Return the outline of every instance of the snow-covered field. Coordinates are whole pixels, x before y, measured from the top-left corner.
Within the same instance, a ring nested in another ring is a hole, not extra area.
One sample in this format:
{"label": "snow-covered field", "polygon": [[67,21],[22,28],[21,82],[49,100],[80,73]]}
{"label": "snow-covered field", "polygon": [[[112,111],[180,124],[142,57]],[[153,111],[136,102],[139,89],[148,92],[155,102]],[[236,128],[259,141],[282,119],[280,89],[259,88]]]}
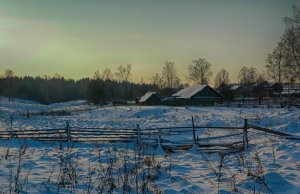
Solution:
{"label": "snow-covered field", "polygon": [[[300,140],[288,140],[259,132],[251,131],[249,135],[249,148],[246,152],[226,153],[207,153],[200,149],[194,148],[188,150],[162,153],[154,148],[145,146],[139,151],[135,143],[64,143],[62,150],[59,142],[39,142],[31,140],[0,140],[0,190],[4,193],[10,192],[47,193],[135,193],[136,188],[142,193],[259,193],[300,193]],[[141,129],[161,127],[191,126],[191,116],[195,117],[195,125],[212,126],[243,126],[245,118],[249,119],[249,123],[300,136],[300,109],[293,108],[287,109],[272,107],[247,107],[243,108],[231,107],[167,107],[163,106],[149,107],[131,106],[107,107],[93,106],[81,101],[77,101],[54,104],[47,106],[33,102],[21,100],[10,102],[5,98],[0,98],[0,130],[10,130],[11,116],[13,129],[41,129],[64,128],[68,120],[71,127],[83,127],[135,128],[138,123]],[[224,130],[210,130],[197,131],[198,137],[222,135]],[[176,135],[163,138],[176,141],[180,141],[183,135]],[[27,109],[31,116],[26,118]]]}

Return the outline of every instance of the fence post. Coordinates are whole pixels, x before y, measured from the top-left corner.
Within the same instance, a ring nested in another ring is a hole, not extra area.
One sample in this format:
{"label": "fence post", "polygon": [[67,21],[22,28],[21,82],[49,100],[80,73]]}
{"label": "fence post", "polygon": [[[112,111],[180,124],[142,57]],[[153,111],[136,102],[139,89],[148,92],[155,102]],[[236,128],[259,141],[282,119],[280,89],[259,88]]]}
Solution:
{"label": "fence post", "polygon": [[11,114],[10,119],[10,133],[12,139],[13,137],[13,118]]}
{"label": "fence post", "polygon": [[63,146],[62,139],[62,135],[60,131],[59,132],[59,136],[60,140],[59,138],[60,144],[60,145],[59,149],[62,150]]}
{"label": "fence post", "polygon": [[193,144],[196,145],[196,136],[195,132],[194,119],[192,115],[192,121],[193,135]]}
{"label": "fence post", "polygon": [[244,150],[247,150],[248,148],[248,139],[247,135],[248,121],[246,118],[244,121],[243,137],[243,146]]}
{"label": "fence post", "polygon": [[158,134],[157,132],[158,136],[157,139],[158,143],[157,152],[156,150],[157,154],[163,154],[164,152],[164,151],[161,145],[161,129],[158,129]]}
{"label": "fence post", "polygon": [[66,124],[66,128],[67,138],[68,142],[71,142],[71,131],[69,126],[69,122],[67,120]]}
{"label": "fence post", "polygon": [[141,144],[141,138],[140,127],[138,123],[137,126],[137,142],[140,148]]}

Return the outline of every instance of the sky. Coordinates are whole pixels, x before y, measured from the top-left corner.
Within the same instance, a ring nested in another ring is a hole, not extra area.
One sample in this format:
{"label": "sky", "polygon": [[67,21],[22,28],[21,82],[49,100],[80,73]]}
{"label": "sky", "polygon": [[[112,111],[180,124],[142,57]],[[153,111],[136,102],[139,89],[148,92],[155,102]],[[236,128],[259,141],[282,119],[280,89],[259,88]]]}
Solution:
{"label": "sky", "polygon": [[264,70],[266,56],[276,45],[285,29],[283,17],[292,15],[290,6],[294,4],[299,5],[296,0],[253,0],[249,1],[237,0],[150,0],[59,0],[0,0],[0,74],[3,74],[5,69],[12,69],[18,76],[31,75],[53,75],[58,72],[68,78],[78,79],[84,77],[91,77],[96,70],[102,71],[106,68],[116,71],[118,65],[132,64],[132,81],[138,82],[142,79],[147,83],[152,75],[161,71],[165,61],[173,61],[183,82],[187,82],[185,78],[188,73],[188,65],[198,58],[204,58],[211,63],[214,74],[224,68],[229,72],[232,82],[236,81],[239,69],[244,66],[254,66],[260,71]]}

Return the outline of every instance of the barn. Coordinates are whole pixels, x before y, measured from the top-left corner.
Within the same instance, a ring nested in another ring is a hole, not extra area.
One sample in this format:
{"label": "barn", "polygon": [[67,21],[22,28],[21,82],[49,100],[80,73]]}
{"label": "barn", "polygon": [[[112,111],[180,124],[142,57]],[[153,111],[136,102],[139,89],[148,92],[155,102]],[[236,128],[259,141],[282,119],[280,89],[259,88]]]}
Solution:
{"label": "barn", "polygon": [[200,105],[213,105],[217,103],[222,103],[224,97],[220,94],[214,89],[207,85],[203,85],[199,84],[198,85],[192,86],[185,88],[174,94],[172,96],[176,103],[176,105],[184,106],[187,105],[199,106]]}
{"label": "barn", "polygon": [[140,98],[138,102],[139,105],[160,105],[161,103],[162,97],[156,92],[148,92]]}

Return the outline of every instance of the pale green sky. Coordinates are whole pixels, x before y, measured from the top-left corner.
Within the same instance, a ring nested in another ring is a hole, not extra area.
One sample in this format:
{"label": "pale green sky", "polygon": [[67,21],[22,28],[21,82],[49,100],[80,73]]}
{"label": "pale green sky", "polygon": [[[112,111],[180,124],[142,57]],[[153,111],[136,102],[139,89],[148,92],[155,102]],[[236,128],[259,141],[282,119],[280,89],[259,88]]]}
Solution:
{"label": "pale green sky", "polygon": [[213,64],[212,68],[215,73],[222,68],[229,70],[232,80],[236,81],[237,73],[242,66],[256,66],[260,71],[264,69],[266,55],[274,48],[285,28],[282,18],[286,16],[291,16],[291,5],[296,4],[296,0],[253,0],[249,1],[235,0],[154,0],[150,1],[142,0],[109,0],[105,1],[97,0],[0,0],[0,71],[2,75],[5,69],[12,69],[18,75],[39,75],[59,73],[69,77],[77,79],[86,76],[92,76],[93,72],[98,69],[101,71],[107,67],[115,71],[117,66],[121,65],[132,64],[133,81],[139,81],[142,76],[146,82],[155,72],[160,72],[165,61],[174,61],[183,82],[187,73],[187,68],[191,61],[201,57],[205,58]]}

